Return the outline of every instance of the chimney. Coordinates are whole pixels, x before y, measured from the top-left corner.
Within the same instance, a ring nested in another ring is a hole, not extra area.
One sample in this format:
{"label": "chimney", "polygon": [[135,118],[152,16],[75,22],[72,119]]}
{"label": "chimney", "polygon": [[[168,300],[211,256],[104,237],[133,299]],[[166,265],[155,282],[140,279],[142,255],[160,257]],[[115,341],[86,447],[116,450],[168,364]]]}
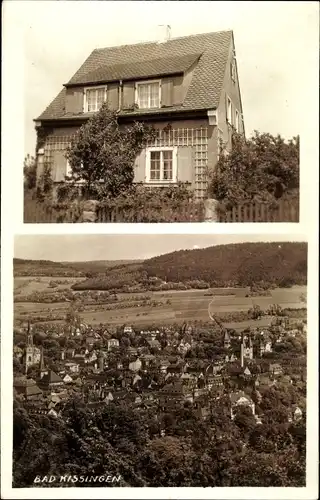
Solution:
{"label": "chimney", "polygon": [[159,28],[161,28],[161,35],[159,38],[158,44],[159,43],[166,43],[171,37],[171,26],[169,25],[158,25]]}

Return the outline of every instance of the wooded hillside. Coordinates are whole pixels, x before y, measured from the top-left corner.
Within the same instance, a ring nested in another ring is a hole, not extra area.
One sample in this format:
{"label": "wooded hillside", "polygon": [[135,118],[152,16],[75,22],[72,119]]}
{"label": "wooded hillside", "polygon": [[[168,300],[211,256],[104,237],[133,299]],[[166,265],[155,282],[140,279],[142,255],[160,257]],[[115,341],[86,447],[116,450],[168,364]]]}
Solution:
{"label": "wooded hillside", "polygon": [[124,291],[158,290],[192,288],[240,286],[250,286],[256,284],[273,285],[283,287],[290,286],[294,284],[305,285],[307,280],[307,243],[280,243],[252,243],[234,244],[215,246],[202,249],[177,251],[147,260],[139,264],[120,265],[107,270],[106,273],[91,277],[90,279],[73,285],[73,289],[78,290],[93,289],[105,290],[116,289]]}

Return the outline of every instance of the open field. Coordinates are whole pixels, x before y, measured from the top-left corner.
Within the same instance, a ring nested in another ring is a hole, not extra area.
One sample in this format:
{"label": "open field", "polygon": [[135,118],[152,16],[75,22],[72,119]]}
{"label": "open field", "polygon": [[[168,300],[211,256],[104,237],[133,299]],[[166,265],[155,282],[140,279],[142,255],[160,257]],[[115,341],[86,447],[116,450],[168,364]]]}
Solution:
{"label": "open field", "polygon": [[[158,322],[163,324],[178,321],[209,320],[208,309],[210,303],[210,312],[226,313],[240,311],[247,311],[254,303],[265,309],[275,302],[285,308],[300,308],[305,307],[300,298],[301,294],[306,293],[306,286],[295,286],[291,288],[278,288],[271,291],[269,296],[253,297],[246,297],[247,290],[243,288],[235,289],[214,289],[215,296],[208,296],[208,290],[202,290],[146,292],[142,294],[163,304],[155,306],[138,304],[134,307],[127,302],[129,298],[141,296],[141,294],[118,294],[119,302],[119,307],[112,310],[107,310],[106,306],[91,304],[84,305],[84,309],[81,313],[81,317],[85,322],[94,324],[105,323],[115,324],[130,323],[151,323]],[[39,317],[44,320],[63,322],[66,313],[70,305],[68,302],[52,303],[17,302],[14,307],[15,313],[15,320],[28,320],[39,321]],[[50,289],[49,283],[56,280],[50,277],[32,278],[17,277],[14,281],[15,294],[19,289],[24,296],[37,291],[47,291],[70,287],[76,281],[83,278],[60,278],[65,282],[54,289]],[[267,326],[269,318],[263,318],[261,326]],[[240,324],[228,323],[228,327],[234,328]],[[234,295],[219,295],[219,293],[227,293],[234,292]],[[249,326],[250,322],[240,322],[249,324],[242,327]],[[125,303],[128,307],[120,308]]]}

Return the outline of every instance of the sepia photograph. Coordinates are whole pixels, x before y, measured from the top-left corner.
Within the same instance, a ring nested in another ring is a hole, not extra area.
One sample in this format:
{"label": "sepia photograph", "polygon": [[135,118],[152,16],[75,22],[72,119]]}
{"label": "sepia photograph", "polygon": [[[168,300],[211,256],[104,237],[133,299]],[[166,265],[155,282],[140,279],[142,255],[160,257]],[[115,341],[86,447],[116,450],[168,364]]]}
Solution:
{"label": "sepia photograph", "polygon": [[318,236],[319,168],[319,3],[314,1],[220,1],[4,0],[2,29],[1,242],[1,499],[110,498],[124,499],[317,500],[319,479],[318,398],[319,240]]}
{"label": "sepia photograph", "polygon": [[[316,2],[76,2],[29,2],[24,39],[25,63],[24,93],[25,99],[24,223],[191,222],[299,222],[301,109],[297,105],[308,93],[313,59],[299,57],[299,49],[308,54],[313,46],[319,13]],[[135,24],[123,19],[124,12],[135,17]],[[78,21],[70,26],[70,19],[75,16]]]}
{"label": "sepia photograph", "polygon": [[231,235],[19,235],[15,237],[14,262],[13,405],[13,488],[42,487],[302,487],[306,485],[307,291],[307,242],[299,236]]}

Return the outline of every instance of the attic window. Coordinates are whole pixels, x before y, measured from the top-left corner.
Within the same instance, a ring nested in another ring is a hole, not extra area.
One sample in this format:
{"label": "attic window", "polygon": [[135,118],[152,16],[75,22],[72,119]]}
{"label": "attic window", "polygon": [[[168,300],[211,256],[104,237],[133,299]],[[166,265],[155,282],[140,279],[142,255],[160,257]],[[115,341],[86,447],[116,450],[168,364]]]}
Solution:
{"label": "attic window", "polygon": [[84,112],[95,112],[99,110],[104,102],[106,101],[107,97],[107,86],[101,86],[99,87],[94,87],[88,88],[84,90]]}
{"label": "attic window", "polygon": [[160,85],[160,81],[154,81],[150,82],[142,82],[136,84],[136,102],[139,108],[141,109],[160,108],[160,91],[161,87]]}
{"label": "attic window", "polygon": [[230,68],[231,77],[234,83],[236,80],[236,62],[234,58],[231,63]]}

